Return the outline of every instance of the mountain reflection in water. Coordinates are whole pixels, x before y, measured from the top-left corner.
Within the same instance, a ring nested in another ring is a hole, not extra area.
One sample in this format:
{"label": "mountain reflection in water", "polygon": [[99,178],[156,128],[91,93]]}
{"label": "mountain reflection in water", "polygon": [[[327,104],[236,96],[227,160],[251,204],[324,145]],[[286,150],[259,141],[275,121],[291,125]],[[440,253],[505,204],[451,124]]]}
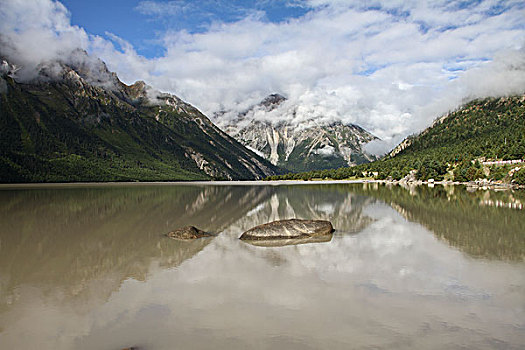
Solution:
{"label": "mountain reflection in water", "polygon": [[433,188],[425,186],[416,186],[405,188],[398,186],[378,186],[368,185],[355,192],[372,196],[388,203],[408,220],[417,222],[425,226],[439,238],[451,245],[474,257],[479,257],[504,260],[525,261],[525,212],[521,209],[525,199],[525,191],[497,191],[485,190],[467,191],[464,187],[454,186],[437,186]]}
{"label": "mountain reflection in water", "polygon": [[[525,263],[525,216],[518,203],[525,203],[523,192],[466,191],[463,187],[407,188],[371,184],[273,185],[156,184],[127,185],[39,186],[28,188],[3,187],[0,192],[0,348],[85,349],[119,349],[129,346],[140,346],[144,349],[203,348],[389,348],[521,348],[525,343]],[[241,233],[261,223],[290,218],[331,220],[336,231],[332,240],[327,242],[277,248],[252,246],[237,240]],[[210,232],[219,233],[219,237],[185,242],[165,238],[165,232],[190,224]]]}
{"label": "mountain reflection in water", "polygon": [[118,187],[92,187],[12,191],[0,191],[1,252],[0,257],[0,273],[2,277],[2,295],[8,295],[18,286],[24,284],[36,284],[53,288],[64,285],[66,295],[75,296],[89,290],[95,280],[97,295],[104,289],[107,298],[127,278],[145,281],[150,265],[155,264],[161,267],[175,267],[201,250],[210,243],[211,239],[183,242],[164,238],[164,234],[175,228],[190,225],[197,225],[211,232],[219,232],[241,217],[255,204],[268,198],[270,192],[266,189],[216,186],[144,187]]}

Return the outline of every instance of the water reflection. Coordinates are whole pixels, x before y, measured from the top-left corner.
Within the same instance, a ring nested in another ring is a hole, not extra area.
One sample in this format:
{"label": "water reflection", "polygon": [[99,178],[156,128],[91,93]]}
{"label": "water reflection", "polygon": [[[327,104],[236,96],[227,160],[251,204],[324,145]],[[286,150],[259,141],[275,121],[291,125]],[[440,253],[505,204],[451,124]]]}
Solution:
{"label": "water reflection", "polygon": [[521,203],[525,203],[525,191],[499,191],[483,190],[467,191],[464,187],[452,186],[437,186],[433,188],[422,186],[414,186],[407,188],[399,186],[364,186],[356,187],[356,192],[372,196],[388,203],[409,221],[415,221],[425,226],[442,240],[474,257],[519,261],[525,261],[525,215],[520,209]]}
{"label": "water reflection", "polygon": [[92,286],[96,284],[96,294],[104,300],[126,279],[131,278],[141,281],[145,280],[151,265],[156,264],[161,267],[174,267],[203,249],[212,240],[208,239],[191,242],[180,242],[165,239],[164,234],[175,228],[187,225],[197,225],[211,232],[219,232],[241,217],[260,201],[264,201],[270,194],[267,189],[259,188],[196,186],[167,187],[124,187],[120,186],[10,191],[0,191],[0,276],[1,308],[13,300],[17,286],[27,284],[36,285],[44,289],[64,288],[61,292],[70,297],[80,297],[84,294],[92,293]]}
{"label": "water reflection", "polygon": [[[363,208],[378,201],[374,198],[355,194],[348,191],[348,186],[330,186],[326,187],[314,186],[287,186],[285,187],[274,187],[270,199],[259,204],[253,209],[247,213],[245,217],[235,223],[235,229],[241,233],[257,225],[277,220],[293,218],[312,220],[330,220],[336,230],[334,234],[339,235],[360,232],[374,220],[369,216],[363,213]],[[307,243],[311,241],[320,242],[327,242],[331,241],[331,236],[321,237],[317,240],[293,240],[286,242],[282,240],[278,242],[251,242],[255,245],[268,246],[277,246],[290,244]]]}
{"label": "water reflection", "polygon": [[[490,200],[504,202],[523,200],[521,193],[467,192],[460,188],[391,188],[373,185],[246,186],[99,186],[79,188],[0,191],[0,348],[87,349],[120,349],[127,346],[140,346],[145,349],[202,348],[398,348],[521,348],[525,342],[525,282],[523,214],[518,210],[482,204]],[[242,232],[261,223],[290,217],[331,220],[337,231],[330,242],[272,248],[253,247],[237,240]],[[189,224],[220,235],[215,238],[184,242],[163,238],[164,233]]]}

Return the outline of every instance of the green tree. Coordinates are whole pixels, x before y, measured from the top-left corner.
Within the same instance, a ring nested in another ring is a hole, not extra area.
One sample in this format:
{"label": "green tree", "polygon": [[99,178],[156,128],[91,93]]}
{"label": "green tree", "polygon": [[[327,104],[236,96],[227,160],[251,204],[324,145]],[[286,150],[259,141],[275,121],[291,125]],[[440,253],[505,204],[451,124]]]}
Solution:
{"label": "green tree", "polygon": [[515,172],[513,178],[513,182],[520,185],[525,185],[525,167],[524,167],[519,170],[520,171]]}

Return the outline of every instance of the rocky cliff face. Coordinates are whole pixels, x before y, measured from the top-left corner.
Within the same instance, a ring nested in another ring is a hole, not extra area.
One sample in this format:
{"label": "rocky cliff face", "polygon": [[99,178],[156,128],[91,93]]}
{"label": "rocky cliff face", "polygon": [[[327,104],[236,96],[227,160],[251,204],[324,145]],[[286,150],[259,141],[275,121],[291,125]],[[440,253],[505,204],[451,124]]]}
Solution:
{"label": "rocky cliff face", "polygon": [[173,95],[161,93],[141,82],[128,86],[122,83],[115,74],[110,72],[102,61],[89,57],[84,51],[76,51],[64,62],[51,62],[41,65],[37,76],[29,81],[17,81],[16,65],[4,59],[0,60],[0,121],[2,125],[0,132],[0,182],[72,181],[162,180],[225,179],[257,179],[274,174],[279,170],[270,163],[246,148],[215,126],[210,120],[194,107]]}
{"label": "rocky cliff face", "polygon": [[[284,107],[283,104],[286,100],[283,96],[275,94],[269,96],[259,104],[240,114],[232,120],[225,120],[216,115],[216,122],[230,135],[247,147],[274,164],[292,171],[304,171],[326,169],[358,164],[375,160],[374,156],[366,153],[362,148],[365,144],[377,138],[357,125],[338,122],[333,122],[327,125],[318,125],[314,118],[298,123],[294,122],[295,112],[294,107]],[[290,118],[281,118],[286,114]]]}

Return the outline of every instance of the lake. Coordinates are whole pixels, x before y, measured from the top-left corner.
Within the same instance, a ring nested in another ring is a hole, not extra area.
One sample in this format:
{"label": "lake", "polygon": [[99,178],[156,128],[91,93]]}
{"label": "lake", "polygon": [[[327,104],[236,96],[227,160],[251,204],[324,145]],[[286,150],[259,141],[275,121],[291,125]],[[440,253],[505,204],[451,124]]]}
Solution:
{"label": "lake", "polygon": [[[525,349],[525,192],[474,190],[459,186],[413,187],[389,186],[375,183],[355,184],[250,184],[211,183],[205,184],[117,184],[1,186],[0,191],[0,349],[118,349],[129,347],[146,349]],[[285,218],[330,219],[336,230],[330,242],[272,247],[253,246],[237,239],[245,230],[262,223]],[[219,236],[187,242],[165,238],[166,232],[190,224]]]}

